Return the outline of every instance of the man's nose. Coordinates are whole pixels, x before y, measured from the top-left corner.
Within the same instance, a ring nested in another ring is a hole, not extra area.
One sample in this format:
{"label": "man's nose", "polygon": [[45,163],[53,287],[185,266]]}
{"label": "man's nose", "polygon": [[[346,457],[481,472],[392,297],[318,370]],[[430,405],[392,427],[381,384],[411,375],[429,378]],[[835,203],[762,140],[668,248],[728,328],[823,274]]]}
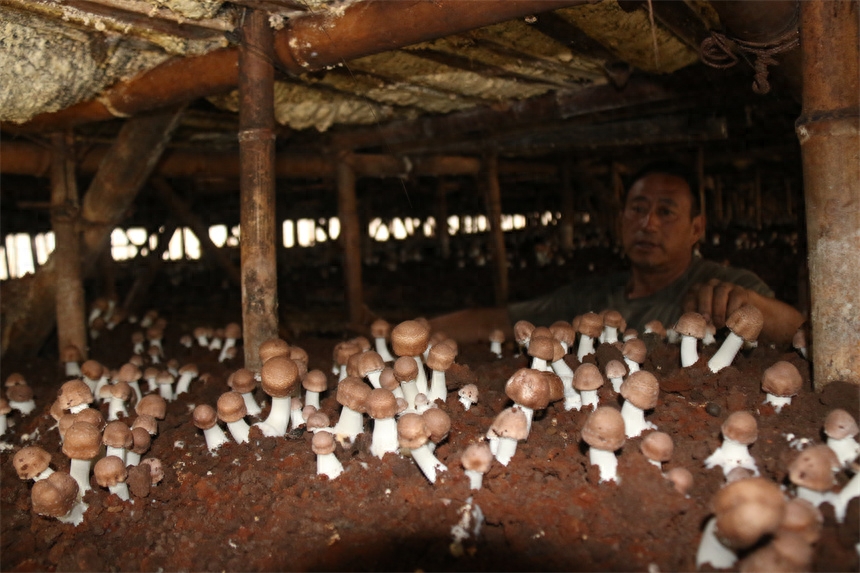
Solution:
{"label": "man's nose", "polygon": [[642,229],[656,229],[659,225],[660,222],[655,209],[653,208],[642,214],[639,223]]}

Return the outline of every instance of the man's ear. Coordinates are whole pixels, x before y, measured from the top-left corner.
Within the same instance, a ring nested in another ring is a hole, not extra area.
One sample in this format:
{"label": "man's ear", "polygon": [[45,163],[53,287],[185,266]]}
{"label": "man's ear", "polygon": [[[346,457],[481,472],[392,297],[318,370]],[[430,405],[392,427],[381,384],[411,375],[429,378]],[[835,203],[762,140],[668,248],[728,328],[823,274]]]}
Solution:
{"label": "man's ear", "polygon": [[692,234],[693,244],[695,244],[702,240],[704,236],[706,225],[706,218],[704,214],[700,214],[692,218]]}

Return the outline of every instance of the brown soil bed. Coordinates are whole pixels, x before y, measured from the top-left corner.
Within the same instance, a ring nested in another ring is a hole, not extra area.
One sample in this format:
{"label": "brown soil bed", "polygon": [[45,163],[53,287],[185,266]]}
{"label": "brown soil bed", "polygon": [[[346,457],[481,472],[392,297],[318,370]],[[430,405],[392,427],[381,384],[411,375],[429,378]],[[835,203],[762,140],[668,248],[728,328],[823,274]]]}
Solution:
{"label": "brown soil bed", "polygon": [[[96,485],[84,498],[90,506],[81,525],[75,527],[33,514],[30,507],[30,484],[18,480],[11,462],[15,450],[36,443],[50,452],[54,469],[69,470],[49,408],[61,380],[51,359],[3,363],[3,379],[14,370],[22,371],[36,392],[37,410],[29,417],[12,416],[14,425],[2,438],[13,447],[0,453],[2,517],[0,521],[0,569],[5,571],[344,570],[634,570],[695,571],[695,553],[712,497],[724,482],[721,469],[704,470],[703,461],[720,443],[720,424],[731,411],[750,410],[759,422],[759,436],[751,451],[764,477],[786,485],[787,467],[799,449],[790,443],[801,438],[820,444],[822,420],[831,409],[841,407],[856,415],[860,407],[858,387],[836,382],[819,394],[810,390],[808,363],[797,355],[763,347],[739,356],[734,365],[713,376],[701,361],[686,371],[679,370],[679,348],[653,341],[645,368],[657,375],[662,387],[659,403],[647,418],[673,437],[676,451],[665,469],[683,465],[696,479],[690,497],[681,496],[639,452],[641,438],[629,439],[619,453],[620,484],[600,483],[579,436],[588,412],[565,412],[560,402],[537,414],[531,434],[507,467],[495,463],[479,492],[471,492],[458,459],[467,445],[483,437],[496,414],[509,404],[502,387],[510,374],[527,363],[508,346],[505,359],[496,360],[483,345],[463,346],[448,378],[450,391],[472,381],[481,389],[480,404],[465,412],[453,392],[444,406],[454,422],[449,437],[436,451],[448,468],[432,486],[410,459],[390,454],[380,460],[368,453],[369,434],[360,437],[353,446],[335,451],[346,470],[336,481],[317,476],[309,436],[299,431],[287,438],[263,438],[254,431],[250,445],[225,444],[215,456],[207,451],[202,434],[189,422],[192,404],[213,404],[226,388],[226,377],[241,365],[236,361],[218,364],[215,351],[182,348],[175,341],[192,326],[176,320],[168,325],[166,353],[182,362],[194,361],[209,378],[192,383],[192,393],[172,402],[148,456],[160,458],[166,469],[165,479],[145,496],[124,502]],[[860,512],[855,498],[843,524],[836,524],[831,506],[823,505],[824,530],[815,550],[814,571],[857,571]],[[777,360],[789,360],[801,370],[806,384],[802,393],[779,414],[761,404],[760,373]],[[92,356],[117,369],[130,354],[132,325],[122,325],[115,336],[94,342]],[[470,495],[486,518],[480,533],[452,546],[451,531]],[[310,367],[329,371],[333,338],[303,338],[290,341],[310,352]],[[321,406],[335,421],[338,407],[330,390]],[[607,385],[600,393],[603,404],[620,404]],[[602,363],[616,354],[605,347],[592,360]],[[838,477],[841,486],[848,478],[844,471]]]}

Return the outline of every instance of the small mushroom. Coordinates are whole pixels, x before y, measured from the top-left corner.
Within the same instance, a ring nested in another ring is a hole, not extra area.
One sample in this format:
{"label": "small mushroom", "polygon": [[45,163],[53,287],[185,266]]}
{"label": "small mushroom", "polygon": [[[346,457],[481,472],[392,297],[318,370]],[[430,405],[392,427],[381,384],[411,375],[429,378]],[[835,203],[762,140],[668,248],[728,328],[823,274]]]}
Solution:
{"label": "small mushroom", "polygon": [[638,370],[630,374],[621,385],[620,394],[625,400],[620,413],[624,417],[626,436],[630,438],[638,436],[647,429],[657,429],[654,424],[645,420],[645,410],[652,409],[656,406],[659,394],[659,384],[655,376],[646,370]]}
{"label": "small mushroom", "polygon": [[50,453],[38,446],[27,446],[18,451],[13,458],[13,465],[19,477],[23,480],[32,480],[37,482],[50,476],[54,471],[49,466],[51,459]]}
{"label": "small mushroom", "polygon": [[707,330],[707,321],[705,317],[697,312],[691,311],[683,314],[679,319],[674,328],[681,338],[681,365],[685,368],[694,365],[698,360],[698,342],[704,338]]}
{"label": "small mushroom", "polygon": [[486,441],[469,445],[461,456],[461,463],[463,466],[465,475],[469,478],[470,484],[470,489],[475,490],[481,489],[484,475],[490,470],[494,457]]}
{"label": "small mushroom", "polygon": [[575,371],[572,383],[574,388],[579,394],[581,398],[581,406],[591,406],[593,410],[598,407],[599,398],[598,391],[604,384],[604,380],[597,366],[587,362],[580,365]]}
{"label": "small mushroom", "polygon": [[427,479],[432,483],[436,482],[437,473],[447,471],[447,467],[427,448],[430,433],[422,416],[414,413],[404,413],[397,422],[398,436],[400,447],[409,450],[413,459]]}
{"label": "small mushroom", "polygon": [[709,369],[715,374],[732,363],[737,353],[745,342],[755,342],[762,329],[764,317],[761,311],[752,304],[744,304],[732,313],[725,322],[730,331],[723,343],[717,351],[708,362]]}
{"label": "small mushroom", "polygon": [[587,419],[582,430],[582,438],[589,446],[589,460],[592,465],[597,465],[600,471],[600,482],[609,481],[621,481],[617,474],[617,459],[614,452],[623,446],[626,440],[625,434],[624,419],[619,411],[609,406],[601,406],[592,412]]}
{"label": "small mushroom", "polygon": [[764,371],[762,379],[762,390],[767,393],[764,403],[771,404],[778,414],[783,407],[791,404],[792,397],[798,393],[802,386],[802,379],[799,371],[794,365],[786,361],[778,361]]}
{"label": "small mushroom", "polygon": [[333,436],[330,432],[322,430],[314,433],[312,440],[312,452],[317,455],[317,475],[325,475],[332,480],[338,477],[343,471],[343,467],[341,463],[334,454],[336,447],[336,443]]}
{"label": "small mushroom", "polygon": [[195,426],[203,431],[208,450],[214,453],[228,440],[227,436],[218,424],[218,417],[215,409],[206,404],[198,404],[192,412],[192,419]]}
{"label": "small mushroom", "polygon": [[851,414],[842,409],[834,409],[826,416],[824,424],[824,431],[827,437],[827,444],[836,454],[842,466],[846,466],[852,462],[860,456],[860,446],[855,438],[860,431],[857,423]]}
{"label": "small mushroom", "polygon": [[56,518],[60,522],[72,524],[76,526],[82,522],[84,512],[87,508],[86,504],[78,501],[80,496],[79,485],[74,478],[64,472],[56,472],[49,477],[34,484],[31,493],[32,510],[39,515]]}
{"label": "small mushroom", "polygon": [[370,390],[365,401],[365,408],[369,416],[374,419],[374,424],[370,449],[371,454],[381,459],[387,453],[397,453],[398,449],[397,423],[395,417],[397,410],[397,400],[392,392],[383,388]]}
{"label": "small mushroom", "polygon": [[240,394],[234,391],[224,392],[218,399],[216,407],[218,418],[226,423],[233,438],[237,443],[247,443],[249,440],[249,432],[250,428],[244,418],[247,412],[244,400]]}
{"label": "small mushroom", "polygon": [[725,477],[736,467],[742,467],[758,475],[757,464],[750,454],[748,448],[757,439],[758,429],[755,417],[747,411],[738,411],[729,415],[722,425],[723,444],[714,453],[705,460],[705,467],[709,469],[718,466],[722,466]]}
{"label": "small mushroom", "polygon": [[99,486],[108,488],[110,492],[116,495],[123,501],[129,501],[129,496],[128,487],[126,481],[128,474],[124,461],[118,457],[113,455],[109,455],[99,460],[95,465],[93,472]]}

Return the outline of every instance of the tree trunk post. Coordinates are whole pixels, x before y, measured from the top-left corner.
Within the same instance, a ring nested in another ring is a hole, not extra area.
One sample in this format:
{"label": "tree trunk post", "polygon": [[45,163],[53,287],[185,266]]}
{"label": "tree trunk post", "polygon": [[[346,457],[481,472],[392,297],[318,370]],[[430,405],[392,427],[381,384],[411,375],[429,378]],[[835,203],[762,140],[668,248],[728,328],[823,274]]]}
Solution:
{"label": "tree trunk post", "polygon": [[506,248],[501,224],[502,220],[501,195],[498,174],[498,157],[496,153],[490,153],[485,156],[485,172],[487,212],[490,230],[493,261],[495,276],[494,284],[495,290],[495,303],[498,307],[507,304],[509,293],[509,286]]}
{"label": "tree trunk post", "polygon": [[360,225],[357,208],[355,171],[348,161],[349,153],[343,152],[337,157],[336,178],[338,205],[338,215],[341,226],[340,237],[342,249],[347,311],[350,328],[360,330],[363,316],[363,287],[362,282]]}

